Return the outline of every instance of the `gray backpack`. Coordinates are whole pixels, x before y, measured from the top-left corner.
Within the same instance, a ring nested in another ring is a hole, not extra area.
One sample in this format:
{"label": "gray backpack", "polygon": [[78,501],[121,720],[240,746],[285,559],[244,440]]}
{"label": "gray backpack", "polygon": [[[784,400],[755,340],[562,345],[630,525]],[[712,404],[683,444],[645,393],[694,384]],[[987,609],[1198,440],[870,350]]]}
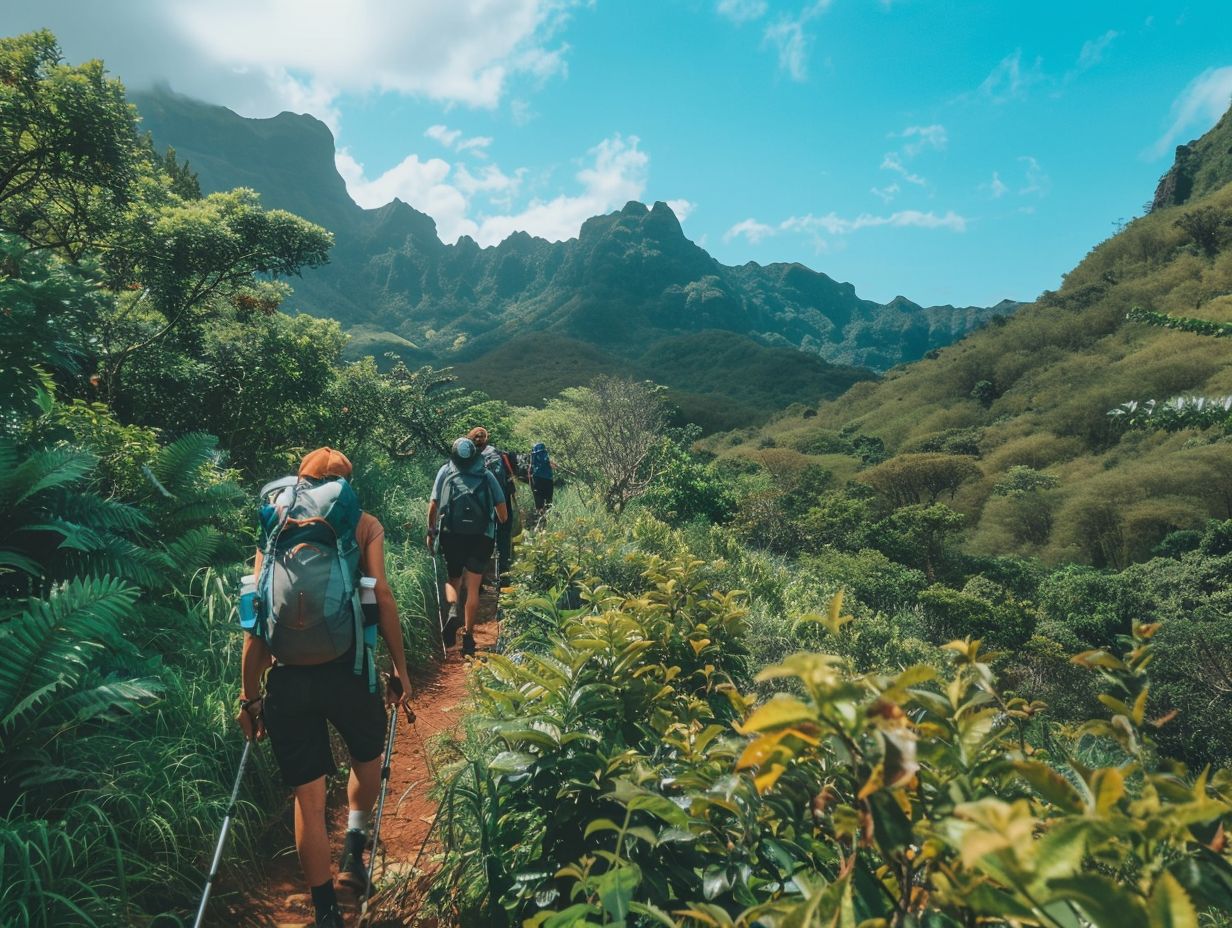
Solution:
{"label": "gray backpack", "polygon": [[488,480],[488,472],[482,465],[466,471],[460,470],[451,462],[448,466],[439,504],[438,528],[444,534],[479,536],[488,534],[492,524],[495,504]]}
{"label": "gray backpack", "polygon": [[375,690],[375,668],[363,633],[364,619],[359,597],[359,550],[355,534],[361,512],[355,491],[344,477],[325,480],[278,481],[265,489],[281,489],[281,494],[261,508],[263,564],[257,583],[257,629],[279,663],[289,665],[318,665],[340,658],[355,648],[354,672],[359,675],[368,663],[370,689]]}

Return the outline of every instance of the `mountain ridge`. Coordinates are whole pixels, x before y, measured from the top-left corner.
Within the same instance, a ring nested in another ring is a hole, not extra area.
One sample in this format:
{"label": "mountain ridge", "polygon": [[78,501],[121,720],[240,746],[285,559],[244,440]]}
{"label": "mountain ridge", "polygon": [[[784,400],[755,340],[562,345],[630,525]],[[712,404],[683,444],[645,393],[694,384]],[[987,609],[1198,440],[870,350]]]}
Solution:
{"label": "mountain ridge", "polygon": [[296,284],[294,307],[356,326],[386,331],[446,362],[472,360],[514,336],[531,331],[551,331],[593,343],[604,350],[631,357],[662,337],[719,329],[744,335],[767,347],[790,347],[813,353],[832,363],[884,370],[950,343],[993,317],[1010,313],[1020,304],[1005,300],[993,307],[923,306],[903,298],[884,305],[859,298],[853,286],[797,263],[724,265],[687,237],[668,204],[631,201],[621,209],[585,220],[576,238],[555,243],[517,231],[496,245],[482,246],[466,235],[451,245],[440,240],[432,218],[399,199],[371,210],[354,203],[334,162],[334,138],[328,127],[311,116],[284,113],[265,119],[247,119],[223,107],[201,103],[163,88],[129,94],[158,147],[172,147],[197,173],[205,192],[247,185],[258,190],[267,206],[287,209],[331,229],[337,238],[329,266],[307,272]]}

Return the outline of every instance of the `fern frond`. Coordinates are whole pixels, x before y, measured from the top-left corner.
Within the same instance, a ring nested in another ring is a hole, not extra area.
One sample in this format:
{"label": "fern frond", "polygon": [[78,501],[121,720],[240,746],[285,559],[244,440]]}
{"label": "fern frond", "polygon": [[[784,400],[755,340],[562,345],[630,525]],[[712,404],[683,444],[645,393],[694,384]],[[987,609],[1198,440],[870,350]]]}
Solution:
{"label": "fern frond", "polygon": [[56,707],[56,715],[72,719],[75,724],[98,719],[112,720],[137,711],[157,699],[162,690],[161,682],[152,678],[107,681],[86,689],[79,688],[61,698]]}
{"label": "fern frond", "polygon": [[179,438],[159,451],[149,466],[158,480],[173,494],[178,495],[178,488],[192,485],[197,480],[199,470],[211,460],[217,446],[217,440],[214,436],[203,433],[190,433]]}
{"label": "fern frond", "polygon": [[45,490],[70,486],[82,480],[96,464],[96,457],[86,452],[69,448],[38,449],[28,454],[0,483],[0,499],[10,506],[18,506]]}
{"label": "fern frond", "polygon": [[189,530],[165,546],[164,553],[174,576],[189,576],[199,568],[210,564],[222,541],[221,532],[211,526],[199,526]]}
{"label": "fern frond", "polygon": [[37,705],[62,688],[73,688],[97,653],[121,644],[120,626],[136,600],[138,592],[122,580],[105,577],[76,579],[54,589],[46,600],[30,600],[25,611],[0,627],[0,653],[5,654],[0,666],[0,733],[8,733]]}

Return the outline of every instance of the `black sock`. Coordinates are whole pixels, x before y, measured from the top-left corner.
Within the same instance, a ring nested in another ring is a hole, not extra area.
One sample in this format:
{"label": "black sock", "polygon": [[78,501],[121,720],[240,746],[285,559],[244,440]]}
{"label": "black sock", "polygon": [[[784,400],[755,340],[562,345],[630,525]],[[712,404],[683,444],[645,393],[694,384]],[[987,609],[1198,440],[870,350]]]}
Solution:
{"label": "black sock", "polygon": [[318,913],[326,911],[336,904],[337,900],[334,884],[332,878],[317,886],[311,887],[311,894],[314,907]]}

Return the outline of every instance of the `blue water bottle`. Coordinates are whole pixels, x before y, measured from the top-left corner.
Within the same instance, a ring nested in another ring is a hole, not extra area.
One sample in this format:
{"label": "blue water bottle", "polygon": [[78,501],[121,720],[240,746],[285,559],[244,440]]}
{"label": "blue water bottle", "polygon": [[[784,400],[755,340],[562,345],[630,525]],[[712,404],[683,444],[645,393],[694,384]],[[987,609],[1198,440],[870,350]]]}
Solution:
{"label": "blue water bottle", "polygon": [[256,626],[256,575],[246,575],[240,578],[240,592],[238,608],[239,621],[242,628],[247,631],[251,631]]}

